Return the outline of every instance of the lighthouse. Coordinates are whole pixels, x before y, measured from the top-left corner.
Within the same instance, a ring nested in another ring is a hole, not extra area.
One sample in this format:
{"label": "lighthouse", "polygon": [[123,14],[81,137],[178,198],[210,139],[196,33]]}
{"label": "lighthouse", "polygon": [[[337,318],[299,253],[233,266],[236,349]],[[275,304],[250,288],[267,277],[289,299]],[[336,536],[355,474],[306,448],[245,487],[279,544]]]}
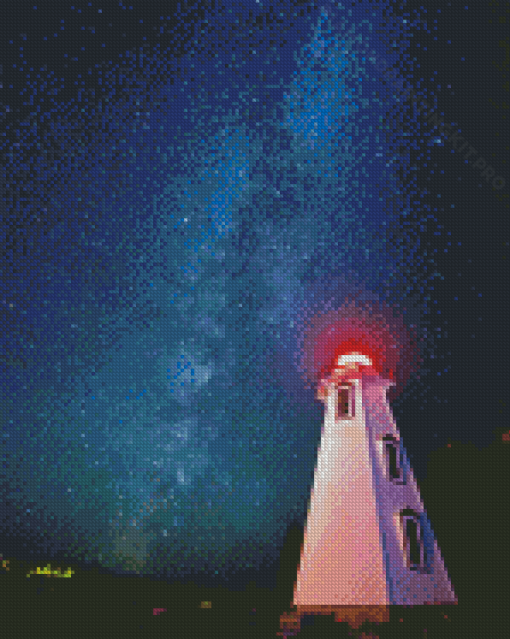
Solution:
{"label": "lighthouse", "polygon": [[389,605],[456,604],[456,599],[388,402],[387,391],[394,383],[374,367],[370,357],[359,351],[339,354],[330,373],[319,381],[317,395],[324,405],[324,418],[300,561],[294,591],[294,627],[299,627],[299,618],[304,614],[334,614],[337,621],[347,621],[355,629],[365,621],[389,621]]}

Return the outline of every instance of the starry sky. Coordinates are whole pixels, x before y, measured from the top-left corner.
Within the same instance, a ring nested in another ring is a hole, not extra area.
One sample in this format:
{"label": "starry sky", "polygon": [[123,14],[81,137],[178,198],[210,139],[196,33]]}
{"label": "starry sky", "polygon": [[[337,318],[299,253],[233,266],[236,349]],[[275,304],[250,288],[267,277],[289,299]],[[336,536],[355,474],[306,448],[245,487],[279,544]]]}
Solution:
{"label": "starry sky", "polygon": [[305,370],[315,343],[309,324],[334,311],[341,324],[346,300],[368,316],[382,307],[391,335],[398,386],[389,399],[417,479],[425,478],[428,454],[452,439],[489,444],[505,397],[502,375],[508,353],[502,318],[509,299],[502,297],[508,239],[508,179],[497,106],[503,99],[501,59],[489,14],[477,7],[451,8],[450,3],[427,3],[427,9],[389,2],[229,2],[194,5],[100,2],[52,3],[52,10],[31,0],[21,16],[20,2],[10,3],[10,18],[2,25],[1,110],[2,249],[0,307],[2,330],[2,534],[27,556],[57,554],[122,570],[179,578],[198,573],[228,580],[240,569],[273,563],[289,522],[305,518],[323,413]]}

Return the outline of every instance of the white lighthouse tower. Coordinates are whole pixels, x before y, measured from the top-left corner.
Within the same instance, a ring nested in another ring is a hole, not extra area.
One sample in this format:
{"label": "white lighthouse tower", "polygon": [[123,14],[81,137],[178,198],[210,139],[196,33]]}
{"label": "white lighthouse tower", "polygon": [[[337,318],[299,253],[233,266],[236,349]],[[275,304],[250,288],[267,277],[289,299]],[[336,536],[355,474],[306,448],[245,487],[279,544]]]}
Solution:
{"label": "white lighthouse tower", "polygon": [[325,403],[325,416],[306,525],[301,558],[294,594],[295,611],[286,619],[299,628],[299,618],[304,614],[334,614],[337,621],[346,620],[355,629],[364,621],[389,621],[389,605],[455,604],[456,599],[422,502],[386,397],[387,390],[394,383],[382,378],[372,366],[370,357],[352,352],[338,357],[336,366],[331,375],[319,384],[318,397]]}

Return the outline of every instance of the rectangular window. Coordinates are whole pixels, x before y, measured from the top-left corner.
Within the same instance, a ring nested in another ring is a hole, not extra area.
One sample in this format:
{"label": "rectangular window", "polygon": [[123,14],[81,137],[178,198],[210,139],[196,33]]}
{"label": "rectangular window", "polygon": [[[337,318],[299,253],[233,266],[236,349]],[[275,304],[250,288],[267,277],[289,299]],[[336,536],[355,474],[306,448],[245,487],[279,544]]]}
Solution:
{"label": "rectangular window", "polygon": [[408,564],[411,569],[416,568],[422,564],[422,549],[420,541],[420,531],[419,522],[413,517],[407,517],[405,519],[406,531],[405,529],[406,537],[406,544],[408,553]]}
{"label": "rectangular window", "polygon": [[424,537],[424,528],[422,524],[423,517],[419,514],[412,510],[407,509],[401,512],[401,516],[403,539],[403,546],[405,554],[406,565],[411,570],[420,572],[428,572],[430,567],[427,555],[427,548]]}
{"label": "rectangular window", "polygon": [[354,417],[354,390],[353,386],[349,385],[344,385],[338,388],[337,415],[337,419],[350,419]]}
{"label": "rectangular window", "polygon": [[400,441],[394,436],[390,434],[383,436],[384,454],[387,478],[394,483],[401,484],[405,483],[403,476],[403,470],[401,464],[401,460]]}

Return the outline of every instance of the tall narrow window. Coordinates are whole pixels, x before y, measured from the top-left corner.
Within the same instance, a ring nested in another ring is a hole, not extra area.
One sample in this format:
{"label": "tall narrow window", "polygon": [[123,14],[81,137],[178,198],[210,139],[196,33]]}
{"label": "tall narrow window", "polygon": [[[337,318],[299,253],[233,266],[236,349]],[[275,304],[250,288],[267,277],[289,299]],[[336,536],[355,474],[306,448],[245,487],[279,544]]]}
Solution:
{"label": "tall narrow window", "polygon": [[400,442],[396,437],[390,434],[386,434],[383,438],[384,453],[387,478],[394,483],[401,484],[405,483],[403,476],[403,470],[400,461]]}
{"label": "tall narrow window", "polygon": [[354,417],[354,390],[353,386],[349,385],[344,385],[338,388],[338,392],[337,415],[337,419],[349,419]]}
{"label": "tall narrow window", "polygon": [[411,509],[406,509],[401,512],[401,519],[403,538],[403,546],[405,554],[406,565],[410,570],[422,572],[427,569],[427,552],[424,540],[423,529],[420,515]]}

